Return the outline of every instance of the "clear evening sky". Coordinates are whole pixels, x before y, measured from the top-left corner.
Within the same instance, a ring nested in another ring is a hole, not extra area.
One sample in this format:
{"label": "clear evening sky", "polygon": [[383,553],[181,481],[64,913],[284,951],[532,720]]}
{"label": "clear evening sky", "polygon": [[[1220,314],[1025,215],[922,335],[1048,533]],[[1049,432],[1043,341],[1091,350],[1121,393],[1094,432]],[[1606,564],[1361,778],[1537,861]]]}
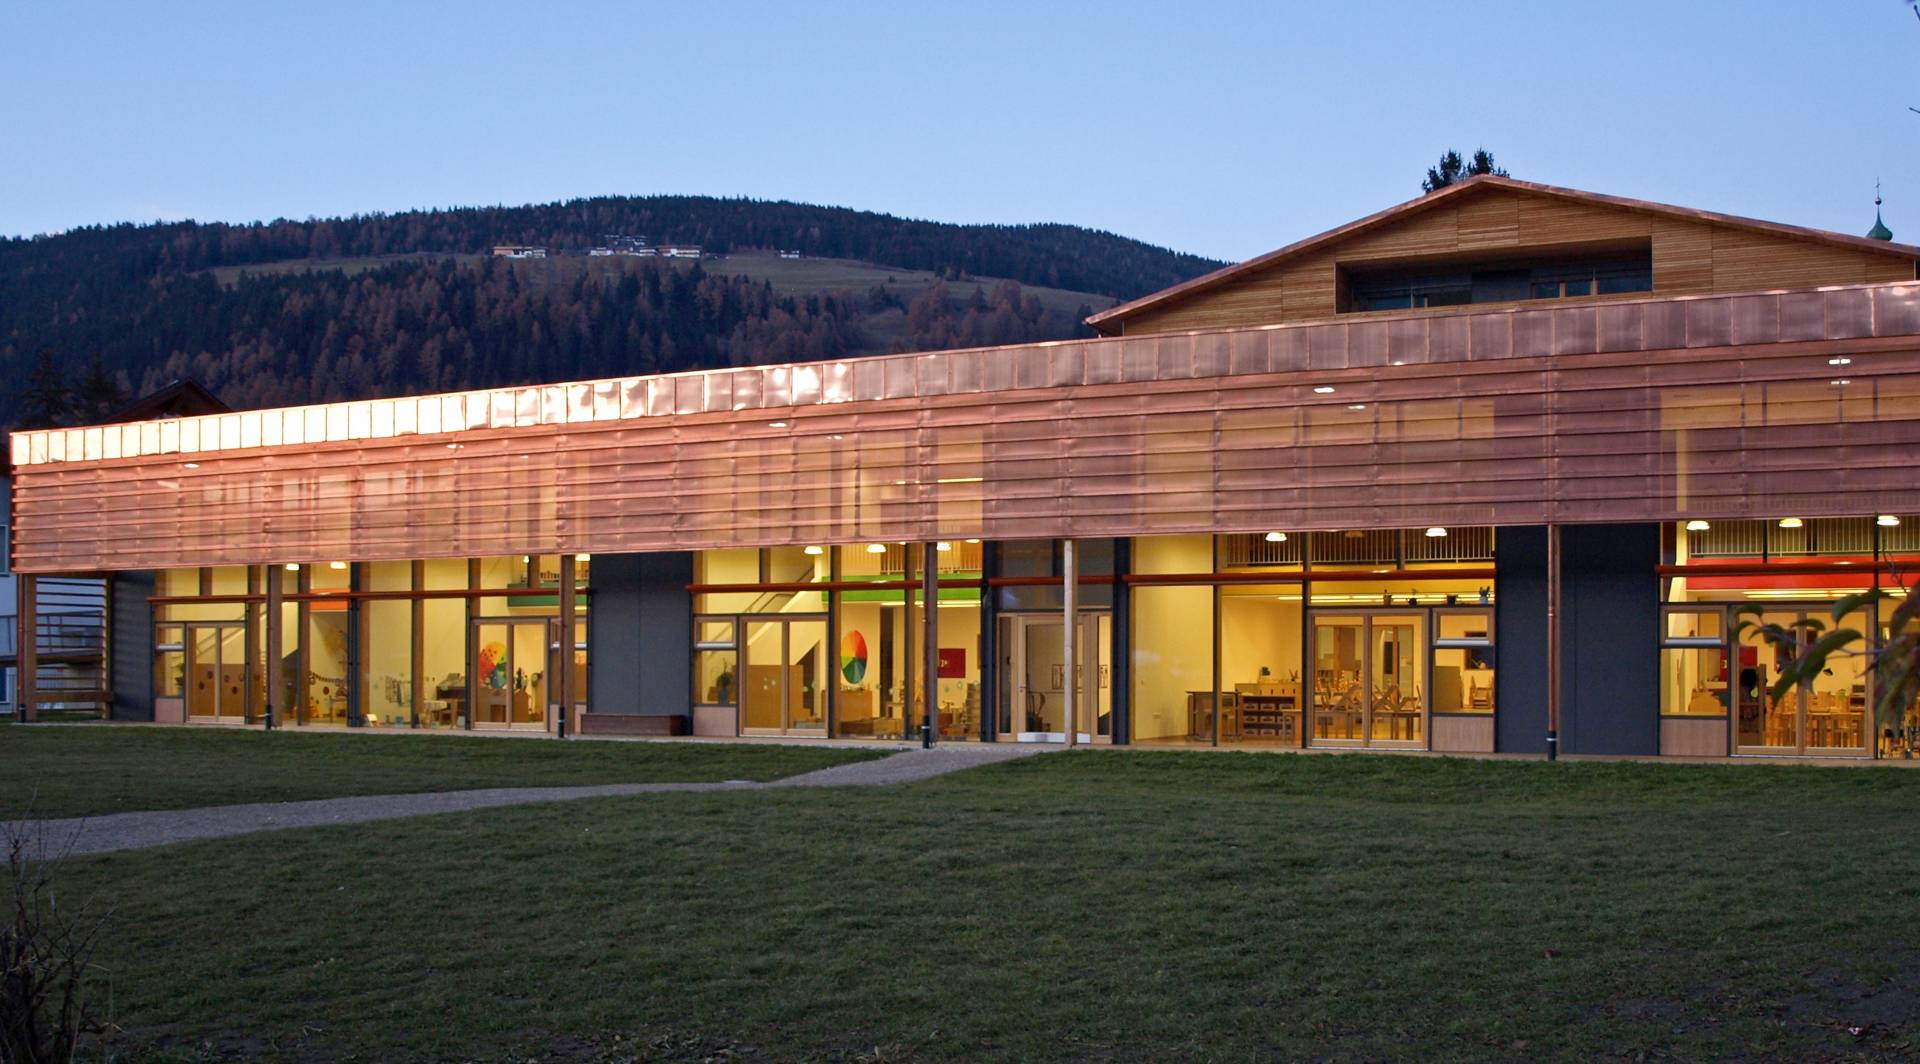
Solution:
{"label": "clear evening sky", "polygon": [[1902,241],[1920,241],[1920,113],[1920,24],[1904,0],[1784,0],[1573,3],[1201,2],[1053,4],[453,3],[46,4],[7,0],[0,7],[0,233],[18,235],[121,220],[251,220],[440,206],[535,202],[595,194],[698,193],[796,199],[954,222],[1070,221],[1220,258],[1241,259],[1416,195],[1420,176],[1445,147],[1489,147],[1516,177],[1856,233],[1871,226],[1874,179],[1884,180],[1887,222]]}

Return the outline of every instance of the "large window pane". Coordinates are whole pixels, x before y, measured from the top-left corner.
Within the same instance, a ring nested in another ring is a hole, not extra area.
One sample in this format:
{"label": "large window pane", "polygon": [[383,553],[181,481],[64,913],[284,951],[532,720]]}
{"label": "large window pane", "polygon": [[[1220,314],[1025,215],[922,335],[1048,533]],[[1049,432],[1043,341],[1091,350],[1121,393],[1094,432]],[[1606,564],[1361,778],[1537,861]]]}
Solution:
{"label": "large window pane", "polygon": [[[1213,589],[1209,587],[1142,587],[1133,590],[1132,702],[1133,734],[1135,741],[1210,740],[1212,733],[1212,695]],[[1211,541],[1206,537],[1194,537],[1210,557]],[[1223,719],[1231,715],[1223,705]]]}
{"label": "large window pane", "polygon": [[1245,740],[1297,743],[1300,735],[1301,694],[1302,596],[1299,585],[1223,587],[1221,597],[1221,678],[1238,714],[1238,736]]}

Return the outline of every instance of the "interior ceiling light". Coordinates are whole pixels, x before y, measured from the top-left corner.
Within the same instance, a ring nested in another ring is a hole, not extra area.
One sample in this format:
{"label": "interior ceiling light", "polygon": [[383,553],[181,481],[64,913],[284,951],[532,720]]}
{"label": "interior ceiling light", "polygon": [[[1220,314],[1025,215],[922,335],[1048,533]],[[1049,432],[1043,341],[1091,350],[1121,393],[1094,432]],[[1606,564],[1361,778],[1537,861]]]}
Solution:
{"label": "interior ceiling light", "polygon": [[785,421],[774,421],[769,423],[769,427],[777,429],[783,429],[788,427],[789,423]]}
{"label": "interior ceiling light", "polygon": [[806,545],[803,550],[804,555],[817,556],[824,554],[824,547],[817,545]]}
{"label": "interior ceiling light", "polygon": [[591,555],[588,553],[579,553],[574,556],[576,562],[587,562],[591,560]]}
{"label": "interior ceiling light", "polygon": [[1328,385],[1321,385],[1313,388],[1314,394],[1332,394],[1336,391],[1335,387]]}
{"label": "interior ceiling light", "polygon": [[196,462],[187,462],[182,464],[184,469],[192,470],[200,468],[200,463]]}
{"label": "interior ceiling light", "polygon": [[1354,404],[1351,404],[1346,408],[1352,411],[1364,411],[1366,408],[1366,404],[1362,403],[1358,403]]}
{"label": "interior ceiling light", "polygon": [[1803,527],[1803,520],[1796,517],[1788,517],[1780,520],[1777,525],[1782,528],[1795,529]]}
{"label": "interior ceiling light", "polygon": [[1844,387],[1850,385],[1850,379],[1841,378],[1830,380],[1830,386],[1837,387]]}
{"label": "interior ceiling light", "polygon": [[297,572],[302,567],[297,563],[287,563],[283,566],[285,570],[291,572]]}
{"label": "interior ceiling light", "polygon": [[978,544],[982,541],[977,538],[969,538],[964,541],[969,544]]}
{"label": "interior ceiling light", "polygon": [[1686,522],[1685,529],[1688,531],[1708,531],[1711,526],[1706,520],[1698,519],[1694,519]]}
{"label": "interior ceiling light", "polygon": [[1425,536],[1429,538],[1444,538],[1449,534],[1444,527],[1436,526],[1425,529]]}
{"label": "interior ceiling light", "polygon": [[329,562],[329,568],[333,570],[343,570],[347,569],[348,565],[347,563],[340,561]]}
{"label": "interior ceiling light", "polygon": [[882,543],[870,543],[866,549],[867,553],[872,554],[885,554],[886,548]]}
{"label": "interior ceiling light", "polygon": [[1843,366],[1850,365],[1851,361],[1850,357],[1844,356],[1835,356],[1827,360],[1827,364],[1831,366]]}
{"label": "interior ceiling light", "polygon": [[1894,515],[1879,515],[1876,519],[1876,524],[1881,527],[1898,527],[1901,523],[1900,518]]}
{"label": "interior ceiling light", "polygon": [[1264,541],[1276,543],[1286,542],[1288,538],[1287,534],[1283,532],[1272,531],[1265,534]]}

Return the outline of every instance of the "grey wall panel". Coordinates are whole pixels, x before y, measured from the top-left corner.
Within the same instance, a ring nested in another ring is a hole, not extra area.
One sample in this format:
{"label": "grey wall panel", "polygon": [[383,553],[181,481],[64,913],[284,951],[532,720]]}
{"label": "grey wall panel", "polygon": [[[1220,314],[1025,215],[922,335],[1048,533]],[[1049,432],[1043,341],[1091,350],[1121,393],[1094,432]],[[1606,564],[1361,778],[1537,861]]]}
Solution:
{"label": "grey wall panel", "polygon": [[592,560],[592,643],[589,660],[592,712],[655,715],[683,715],[691,712],[692,599],[686,588],[693,578],[693,555],[689,552],[641,554],[595,554]]}
{"label": "grey wall panel", "polygon": [[156,590],[153,571],[130,571],[114,574],[109,584],[111,626],[108,649],[113,699],[110,716],[117,720],[151,721],[154,717],[153,680],[154,673],[152,609],[148,599]]}
{"label": "grey wall panel", "polygon": [[1544,526],[1501,527],[1496,533],[1498,575],[1495,612],[1496,654],[1496,749],[1503,752],[1545,753],[1547,725],[1546,557],[1546,531]]}
{"label": "grey wall panel", "polygon": [[1652,755],[1659,753],[1658,684],[1658,582],[1654,570],[1660,556],[1660,525],[1656,523],[1566,526],[1563,531],[1563,662],[1566,676],[1563,690],[1562,749],[1565,753]]}

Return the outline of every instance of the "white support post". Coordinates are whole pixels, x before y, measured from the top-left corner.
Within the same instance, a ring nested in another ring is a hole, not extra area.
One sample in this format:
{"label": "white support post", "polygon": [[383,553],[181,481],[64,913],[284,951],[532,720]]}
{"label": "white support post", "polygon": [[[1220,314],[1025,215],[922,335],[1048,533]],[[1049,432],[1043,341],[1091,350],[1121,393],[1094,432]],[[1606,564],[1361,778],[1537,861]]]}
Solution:
{"label": "white support post", "polygon": [[1063,592],[1064,634],[1063,647],[1065,684],[1064,703],[1065,744],[1071,749],[1077,742],[1078,694],[1081,680],[1077,657],[1077,564],[1075,540],[1063,540]]}

